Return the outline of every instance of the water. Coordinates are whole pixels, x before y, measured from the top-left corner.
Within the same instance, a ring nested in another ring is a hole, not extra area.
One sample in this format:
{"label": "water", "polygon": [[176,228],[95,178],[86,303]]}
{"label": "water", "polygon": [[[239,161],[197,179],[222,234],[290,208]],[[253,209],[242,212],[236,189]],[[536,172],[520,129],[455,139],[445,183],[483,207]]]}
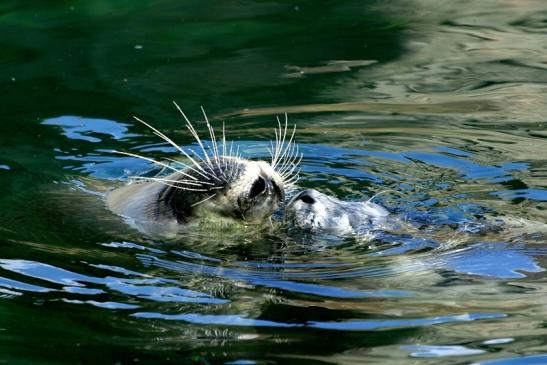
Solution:
{"label": "water", "polygon": [[[22,2],[6,0],[0,4],[0,61],[2,122],[0,126],[0,248],[0,361],[12,364],[100,363],[105,364],[189,363],[194,364],[377,364],[547,364],[546,297],[547,120],[546,59],[547,7],[540,1],[439,2],[426,0],[378,2],[178,2],[170,0],[129,2]],[[381,194],[376,201],[414,222],[414,231],[373,239],[293,232],[284,228],[250,227],[225,231],[198,231],[169,241],[141,235],[106,210],[97,192],[123,183],[129,175],[149,170],[149,164],[111,153],[112,149],[164,155],[174,151],[130,118],[133,114],[149,121],[184,146],[193,143],[170,101],[175,100],[195,119],[200,119],[199,105],[204,105],[212,118],[225,120],[229,134],[247,155],[262,156],[273,133],[274,115],[286,112],[298,128],[297,139],[304,154],[300,185],[353,201],[390,188],[398,193]],[[487,225],[501,220],[501,230]]]}

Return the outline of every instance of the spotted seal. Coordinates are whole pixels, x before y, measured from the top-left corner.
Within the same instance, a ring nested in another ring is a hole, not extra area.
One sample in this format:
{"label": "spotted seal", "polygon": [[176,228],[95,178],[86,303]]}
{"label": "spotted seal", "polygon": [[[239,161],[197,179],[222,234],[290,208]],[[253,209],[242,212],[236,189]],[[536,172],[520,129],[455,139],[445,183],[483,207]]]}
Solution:
{"label": "spotted seal", "polygon": [[448,228],[448,232],[485,235],[494,234],[507,227],[524,230],[534,230],[539,225],[535,222],[516,221],[506,217],[489,217],[484,210],[484,215],[475,215],[467,216],[464,212],[452,222],[447,223],[446,218],[442,209],[431,209],[427,212],[419,211],[407,211],[391,212],[381,205],[372,202],[377,196],[386,192],[395,192],[391,190],[385,190],[364,201],[344,201],[312,189],[297,192],[290,200],[285,208],[285,221],[289,228],[297,228],[312,232],[321,232],[344,236],[350,235],[374,237],[373,232],[377,233],[381,231],[402,234],[413,234],[420,231],[432,235],[436,233],[443,234],[443,227]]}
{"label": "spotted seal", "polygon": [[327,231],[334,232],[338,234],[353,234],[372,229],[378,229],[386,226],[389,222],[389,211],[380,205],[372,202],[372,198],[364,202],[359,202],[343,201],[331,196],[322,193],[316,190],[309,189],[300,192],[295,195],[286,206],[285,213],[285,220],[291,226],[313,231]]}
{"label": "spotted seal", "polygon": [[250,160],[240,156],[239,151],[232,143],[227,143],[223,125],[221,138],[217,140],[215,132],[202,108],[204,118],[211,141],[202,141],[194,127],[179,106],[174,103],[186,122],[186,126],[197,142],[199,153],[189,148],[182,148],[161,132],[139,118],[134,118],[146,126],[185,157],[185,162],[167,158],[161,161],[136,154],[117,151],[118,153],[151,162],[169,172],[169,175],[143,176],[134,176],[129,184],[111,191],[107,196],[106,201],[108,208],[139,228],[145,223],[149,227],[159,224],[174,227],[185,226],[196,223],[213,222],[224,224],[228,222],[241,221],[247,223],[259,223],[268,219],[278,208],[285,197],[285,189],[295,183],[298,178],[298,165],[302,157],[298,152],[298,148],[294,141],[295,127],[290,134],[286,115],[284,125],[278,120],[278,126],[275,130],[275,139],[270,150],[271,162]]}

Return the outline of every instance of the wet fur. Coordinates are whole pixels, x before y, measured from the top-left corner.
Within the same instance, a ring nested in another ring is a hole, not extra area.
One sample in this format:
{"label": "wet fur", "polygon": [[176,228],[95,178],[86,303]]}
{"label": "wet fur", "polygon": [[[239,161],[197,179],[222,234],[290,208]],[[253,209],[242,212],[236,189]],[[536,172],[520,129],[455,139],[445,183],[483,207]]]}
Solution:
{"label": "wet fur", "polygon": [[137,118],[137,120],[151,129],[153,133],[177,149],[185,158],[185,162],[167,158],[161,161],[137,154],[125,152],[117,152],[124,155],[142,159],[155,164],[170,172],[170,175],[149,177],[133,176],[131,184],[114,190],[107,195],[106,203],[111,210],[132,223],[141,222],[183,225],[204,219],[241,220],[251,223],[258,223],[270,217],[284,198],[284,189],[294,184],[298,178],[298,165],[302,157],[294,140],[295,127],[289,134],[287,117],[283,126],[278,117],[278,127],[275,131],[275,142],[271,142],[271,163],[240,158],[238,147],[232,143],[227,144],[223,125],[221,137],[218,141],[214,131],[204,111],[203,114],[210,139],[207,144],[202,141],[193,125],[179,107],[175,104],[186,122],[186,126],[199,145],[199,153],[179,146],[164,134],[149,124]]}

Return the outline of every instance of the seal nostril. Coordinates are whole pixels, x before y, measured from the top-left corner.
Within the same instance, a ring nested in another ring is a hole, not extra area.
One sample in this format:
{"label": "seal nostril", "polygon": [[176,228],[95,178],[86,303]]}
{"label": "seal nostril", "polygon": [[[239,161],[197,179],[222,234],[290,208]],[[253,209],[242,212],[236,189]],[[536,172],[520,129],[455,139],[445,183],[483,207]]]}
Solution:
{"label": "seal nostril", "polygon": [[258,177],[255,181],[252,186],[249,194],[249,198],[253,199],[263,192],[264,192],[266,188],[266,184],[265,180],[261,177]]}
{"label": "seal nostril", "polygon": [[305,203],[310,205],[315,203],[315,199],[313,198],[309,195],[303,195],[299,197],[300,200]]}
{"label": "seal nostril", "polygon": [[274,182],[276,181],[271,180],[271,184],[275,192],[281,200],[284,200],[285,195],[283,190]]}

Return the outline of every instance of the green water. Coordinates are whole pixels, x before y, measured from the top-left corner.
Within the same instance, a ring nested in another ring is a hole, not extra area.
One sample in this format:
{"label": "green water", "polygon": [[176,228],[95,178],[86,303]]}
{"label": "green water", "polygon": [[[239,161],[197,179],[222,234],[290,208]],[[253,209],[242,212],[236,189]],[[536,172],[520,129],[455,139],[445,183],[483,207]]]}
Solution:
{"label": "green water", "polygon": [[[547,5],[540,1],[365,1],[233,2],[183,1],[4,1],[0,3],[0,234],[0,362],[11,364],[170,364],[547,364],[547,226]],[[98,192],[124,183],[129,176],[151,169],[146,162],[113,154],[112,149],[173,158],[175,151],[130,117],[142,117],[183,145],[195,144],[171,102],[176,100],[203,131],[201,105],[214,121],[225,120],[229,138],[235,140],[247,157],[265,157],[277,115],[288,112],[290,122],[298,125],[297,140],[304,155],[299,187],[316,189],[352,201],[389,189],[375,200],[413,224],[412,232],[373,239],[295,232],[282,226],[196,231],[169,242],[141,234],[107,210]],[[501,228],[489,227],[497,219]]]}

